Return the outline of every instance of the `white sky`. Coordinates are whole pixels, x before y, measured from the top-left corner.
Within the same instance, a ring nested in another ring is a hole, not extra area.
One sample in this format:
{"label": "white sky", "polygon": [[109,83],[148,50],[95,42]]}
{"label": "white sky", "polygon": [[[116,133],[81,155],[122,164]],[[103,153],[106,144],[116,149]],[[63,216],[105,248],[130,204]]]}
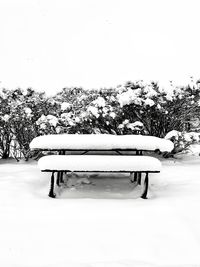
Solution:
{"label": "white sky", "polygon": [[50,94],[67,86],[82,86],[86,88],[94,88],[114,86],[129,80],[142,79],[146,80],[150,79],[159,81],[164,85],[166,81],[173,80],[183,84],[191,75],[200,79],[200,0],[87,0],[0,0],[0,87],[33,87],[34,89],[45,90]]}

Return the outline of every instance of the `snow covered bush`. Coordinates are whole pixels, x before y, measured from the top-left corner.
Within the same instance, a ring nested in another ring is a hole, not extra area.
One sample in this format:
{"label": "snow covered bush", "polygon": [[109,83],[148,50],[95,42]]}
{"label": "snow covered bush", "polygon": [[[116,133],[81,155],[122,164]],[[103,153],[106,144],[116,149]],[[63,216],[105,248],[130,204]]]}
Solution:
{"label": "snow covered bush", "polygon": [[180,152],[185,153],[189,151],[192,144],[196,144],[200,142],[200,133],[194,132],[180,132],[175,130],[171,130],[165,137],[165,139],[172,141],[174,144],[174,148],[172,151],[172,152],[166,154],[166,156],[170,156]]}
{"label": "snow covered bush", "polygon": [[121,134],[141,134],[143,132],[144,128],[144,126],[142,122],[138,121],[134,122],[135,123],[130,123],[129,120],[125,119],[127,120],[125,120],[117,127],[121,130]]}
{"label": "snow covered bush", "polygon": [[53,115],[49,115],[45,116],[43,113],[40,118],[36,121],[36,125],[37,125],[39,129],[39,133],[42,134],[52,134],[56,133],[56,127],[58,123],[58,119],[57,117]]}
{"label": "snow covered bush", "polygon": [[162,89],[157,83],[152,82],[149,84],[140,81],[134,83],[130,82],[126,83],[124,86],[118,87],[118,92],[117,99],[123,112],[122,113],[126,119],[139,121],[143,123],[146,134],[160,137],[164,137],[168,132],[174,129],[180,131],[189,130],[190,126],[190,120],[195,117],[198,117],[200,113],[200,107],[199,103],[200,99],[200,89],[198,80],[192,88],[191,85],[184,87],[175,87],[171,84],[169,88]]}
{"label": "snow covered bush", "polygon": [[28,159],[29,149],[29,143],[34,137],[38,135],[38,131],[36,123],[35,123],[40,115],[40,113],[44,111],[46,107],[45,102],[46,101],[44,93],[38,93],[31,89],[27,89],[25,92],[19,89],[13,92],[16,97],[12,101],[11,118],[11,130],[15,139],[19,145],[20,151],[25,158]]}
{"label": "snow covered bush", "polygon": [[10,149],[10,145],[12,138],[11,130],[10,125],[10,104],[9,100],[7,96],[10,94],[9,90],[3,89],[0,92],[0,135],[0,154],[1,158],[7,158],[9,157]]}
{"label": "snow covered bush", "polygon": [[90,102],[86,107],[85,120],[85,126],[88,126],[89,132],[87,133],[94,133],[99,134],[97,133],[118,134],[129,134],[140,133],[141,129],[142,129],[141,125],[135,125],[137,124],[133,117],[129,119],[126,124],[126,119],[123,115],[122,110],[117,99],[117,90],[113,89],[105,90],[107,89],[101,89],[95,97],[95,99]]}
{"label": "snow covered bush", "polygon": [[[46,101],[44,93],[35,92],[33,89],[29,88],[26,90],[18,89],[12,90],[7,90],[3,89],[0,95],[1,109],[0,118],[1,140],[4,143],[1,149],[1,153],[3,158],[9,157],[10,154],[15,155],[17,154],[12,149],[18,149],[21,154],[27,159],[29,151],[29,143],[34,137],[38,135],[37,126],[36,128],[35,122],[46,107],[45,102]],[[6,147],[5,144],[5,139],[6,140]],[[15,145],[13,147],[13,141]]]}
{"label": "snow covered bush", "polygon": [[106,96],[99,95],[95,100],[93,100],[87,108],[86,113],[86,120],[92,127],[91,126],[92,133],[111,133],[116,134],[116,126],[117,116],[116,111],[111,104]]}
{"label": "snow covered bush", "polygon": [[124,119],[128,119],[130,121],[138,121],[144,124],[144,133],[152,135],[160,136],[161,134],[159,131],[160,127],[159,122],[159,117],[161,112],[161,108],[159,104],[159,98],[160,94],[158,85],[154,83],[149,84],[145,84],[140,81],[135,83],[129,82],[119,88],[118,87],[118,92],[117,99],[119,103],[122,110],[122,115]]}
{"label": "snow covered bush", "polygon": [[57,109],[56,117],[58,118],[58,124],[56,130],[55,128],[55,133],[92,133],[93,128],[90,120],[89,119],[89,113],[87,110],[88,106],[92,101],[96,99],[99,94],[96,90],[85,90],[82,88],[73,87],[75,88],[64,88],[61,92],[57,93],[54,98],[60,106]]}

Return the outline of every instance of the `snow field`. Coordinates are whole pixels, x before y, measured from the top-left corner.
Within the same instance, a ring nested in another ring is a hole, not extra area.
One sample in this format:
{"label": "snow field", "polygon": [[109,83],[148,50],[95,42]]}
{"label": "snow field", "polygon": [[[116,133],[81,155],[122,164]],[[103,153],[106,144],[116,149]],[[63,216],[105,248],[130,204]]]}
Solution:
{"label": "snow field", "polygon": [[59,195],[57,199],[51,199],[47,197],[50,178],[49,174],[40,172],[36,162],[20,163],[13,161],[0,160],[0,212],[1,216],[0,225],[0,266],[35,267],[59,266],[80,267],[100,267],[171,266],[200,266],[200,193],[200,181],[199,176],[200,170],[199,157],[193,156],[185,159],[171,160],[162,160],[163,167],[160,174],[150,174],[150,185],[151,197],[148,201],[138,198],[139,189],[130,186],[128,175],[121,174],[116,177],[112,175],[93,176],[90,180],[92,184],[83,184],[76,186],[78,178],[71,178],[75,186],[58,191]]}

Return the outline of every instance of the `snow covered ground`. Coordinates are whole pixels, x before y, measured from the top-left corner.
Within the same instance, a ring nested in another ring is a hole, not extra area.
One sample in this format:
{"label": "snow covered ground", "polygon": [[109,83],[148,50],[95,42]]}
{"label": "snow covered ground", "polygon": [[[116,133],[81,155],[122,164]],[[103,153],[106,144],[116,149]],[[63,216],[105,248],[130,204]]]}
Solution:
{"label": "snow covered ground", "polygon": [[58,191],[58,199],[52,199],[47,196],[49,188],[49,174],[41,173],[35,161],[17,163],[13,160],[0,160],[0,266],[5,267],[11,266],[22,267],[105,267],[142,267],[153,266],[157,267],[176,266],[200,266],[200,156],[188,156],[181,159],[170,159],[162,160],[163,167],[161,173],[151,175],[150,193],[151,197],[147,200],[139,199],[140,189],[131,185],[127,174],[121,174],[116,177],[112,174],[92,176],[90,184],[80,184],[78,178],[71,177],[69,181],[71,187]]}

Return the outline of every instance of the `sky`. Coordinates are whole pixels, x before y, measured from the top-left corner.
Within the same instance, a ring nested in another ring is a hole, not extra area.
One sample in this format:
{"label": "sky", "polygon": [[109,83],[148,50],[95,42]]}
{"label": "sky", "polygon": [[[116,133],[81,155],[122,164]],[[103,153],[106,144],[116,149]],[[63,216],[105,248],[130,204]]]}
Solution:
{"label": "sky", "polygon": [[164,85],[168,84],[169,80],[182,84],[188,81],[190,76],[200,79],[200,18],[199,14],[200,6],[200,0],[0,0],[0,87],[13,88],[20,87],[24,88],[31,87],[51,94],[69,86],[81,86],[89,89],[115,86],[130,80],[134,81],[139,79],[157,81]]}

